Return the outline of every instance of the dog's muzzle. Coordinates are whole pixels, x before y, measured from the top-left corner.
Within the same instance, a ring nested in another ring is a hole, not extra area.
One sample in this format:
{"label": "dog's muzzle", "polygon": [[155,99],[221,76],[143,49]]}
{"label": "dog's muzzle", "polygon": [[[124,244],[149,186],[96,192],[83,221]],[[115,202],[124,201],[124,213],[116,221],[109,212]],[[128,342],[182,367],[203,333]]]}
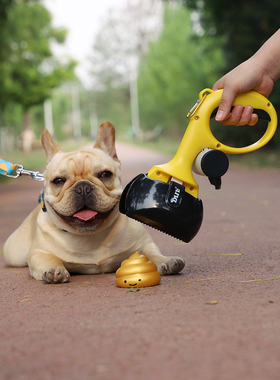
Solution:
{"label": "dog's muzzle", "polygon": [[72,215],[63,215],[54,209],[54,210],[58,216],[71,226],[82,232],[89,232],[95,229],[99,225],[103,223],[110,215],[114,209],[116,205],[114,205],[108,210],[104,212],[98,211],[97,202],[97,197],[96,190],[94,185],[88,181],[80,181],[72,188],[73,200],[72,198],[73,206],[73,210],[74,210]]}
{"label": "dog's muzzle", "polygon": [[94,194],[94,187],[95,186],[88,182],[83,181],[85,182],[79,182],[74,189],[75,194],[75,198],[73,201],[75,205],[75,209],[78,210],[82,208],[83,207],[87,207],[93,209],[97,208],[96,207],[96,197]]}
{"label": "dog's muzzle", "polygon": [[86,198],[91,195],[91,194],[93,191],[93,187],[88,183],[79,183],[75,189],[76,194],[80,197],[82,198]]}

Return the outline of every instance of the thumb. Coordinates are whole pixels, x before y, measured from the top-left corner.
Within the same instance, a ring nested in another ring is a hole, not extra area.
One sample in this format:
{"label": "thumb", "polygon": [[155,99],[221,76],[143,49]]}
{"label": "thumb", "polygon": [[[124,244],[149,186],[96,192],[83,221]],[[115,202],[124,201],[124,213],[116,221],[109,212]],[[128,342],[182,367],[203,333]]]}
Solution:
{"label": "thumb", "polygon": [[228,88],[224,88],[221,98],[217,114],[216,115],[215,120],[221,122],[221,121],[225,121],[229,116],[231,111],[231,107],[237,94],[231,89],[227,87]]}

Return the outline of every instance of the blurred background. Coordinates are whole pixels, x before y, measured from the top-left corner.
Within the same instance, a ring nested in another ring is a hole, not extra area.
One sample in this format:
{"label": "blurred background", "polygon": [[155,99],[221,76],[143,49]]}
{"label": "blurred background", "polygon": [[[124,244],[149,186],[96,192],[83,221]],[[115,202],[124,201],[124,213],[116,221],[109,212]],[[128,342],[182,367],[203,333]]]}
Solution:
{"label": "blurred background", "polygon": [[[56,140],[63,145],[83,144],[90,139],[95,139],[99,124],[104,120],[108,120],[115,126],[118,139],[144,144],[174,154],[187,126],[186,114],[197,99],[199,91],[207,87],[211,87],[219,77],[252,55],[279,27],[280,2],[276,0],[265,2],[261,0],[236,0],[232,3],[221,0],[169,0],[102,0],[99,5],[90,0],[81,0],[77,2],[65,0],[0,0],[0,153],[2,158],[21,161],[32,152],[33,161],[28,164],[30,169],[41,164],[35,153],[40,147],[40,134],[47,127]],[[254,127],[221,127],[211,121],[211,126],[217,138],[230,145],[242,146],[256,141],[264,131],[265,126],[260,123]],[[262,159],[272,165],[279,166],[280,131],[263,151]],[[280,110],[280,83],[276,83],[270,98],[276,109]]]}

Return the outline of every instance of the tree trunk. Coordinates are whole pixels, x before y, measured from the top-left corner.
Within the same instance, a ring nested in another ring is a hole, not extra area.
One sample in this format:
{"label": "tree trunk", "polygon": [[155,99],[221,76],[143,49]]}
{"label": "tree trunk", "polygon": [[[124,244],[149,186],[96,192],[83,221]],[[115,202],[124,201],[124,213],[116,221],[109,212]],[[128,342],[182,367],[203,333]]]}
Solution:
{"label": "tree trunk", "polygon": [[30,129],[30,116],[29,114],[25,109],[23,115],[22,128],[22,132],[27,130]]}

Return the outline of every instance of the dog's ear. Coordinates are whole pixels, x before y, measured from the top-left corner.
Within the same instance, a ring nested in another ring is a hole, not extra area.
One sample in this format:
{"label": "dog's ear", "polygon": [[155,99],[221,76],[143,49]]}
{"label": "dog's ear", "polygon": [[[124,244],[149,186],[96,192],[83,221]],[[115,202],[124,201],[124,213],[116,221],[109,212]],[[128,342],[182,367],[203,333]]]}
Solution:
{"label": "dog's ear", "polygon": [[47,161],[47,163],[49,163],[53,156],[60,151],[61,151],[59,147],[55,144],[48,130],[46,129],[44,129],[44,130],[41,137],[41,141],[43,146],[46,153]]}
{"label": "dog's ear", "polygon": [[100,149],[104,151],[111,156],[114,160],[118,161],[118,159],[115,146],[115,129],[113,125],[109,122],[105,121],[101,123],[101,124],[98,131],[97,138],[95,143],[94,148]]}

